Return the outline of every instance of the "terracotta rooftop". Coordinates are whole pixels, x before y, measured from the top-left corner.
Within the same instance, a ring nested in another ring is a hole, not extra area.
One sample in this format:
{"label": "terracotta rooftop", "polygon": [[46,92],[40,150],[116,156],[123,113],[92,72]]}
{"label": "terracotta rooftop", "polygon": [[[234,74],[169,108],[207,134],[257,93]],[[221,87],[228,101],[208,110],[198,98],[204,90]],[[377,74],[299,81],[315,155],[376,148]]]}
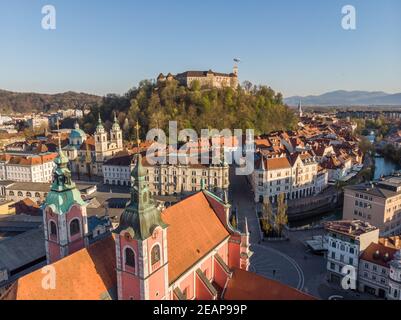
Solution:
{"label": "terracotta rooftop", "polygon": [[167,228],[168,242],[169,274],[169,283],[173,282],[181,275],[203,257],[229,236],[228,232],[220,221],[212,208],[203,192],[200,192],[192,196],[163,211],[162,216],[163,221],[170,226]]}
{"label": "terracotta rooftop", "polygon": [[392,260],[394,255],[397,251],[397,249],[392,248],[385,246],[382,244],[371,243],[364,251],[359,259],[363,260],[379,265],[386,267],[390,266],[389,265],[389,262]]}
{"label": "terracotta rooftop", "polygon": [[282,169],[291,168],[291,165],[287,158],[288,157],[271,158],[262,157],[262,158],[257,160],[256,162],[256,166],[257,168],[261,168],[261,164],[262,160],[264,162],[264,166],[266,170],[277,170]]}
{"label": "terracotta rooftop", "polygon": [[29,300],[96,300],[116,298],[116,292],[115,249],[114,237],[110,236],[96,242],[87,249],[83,249],[59,261],[52,264],[56,272],[56,288],[51,290],[42,288],[42,282],[44,275],[40,269],[21,278],[17,281],[9,295],[8,299]]}
{"label": "terracotta rooftop", "polygon": [[273,280],[265,278],[254,273],[235,268],[233,274],[232,279],[229,280],[224,296],[224,300],[316,300],[316,298],[283,284]]}

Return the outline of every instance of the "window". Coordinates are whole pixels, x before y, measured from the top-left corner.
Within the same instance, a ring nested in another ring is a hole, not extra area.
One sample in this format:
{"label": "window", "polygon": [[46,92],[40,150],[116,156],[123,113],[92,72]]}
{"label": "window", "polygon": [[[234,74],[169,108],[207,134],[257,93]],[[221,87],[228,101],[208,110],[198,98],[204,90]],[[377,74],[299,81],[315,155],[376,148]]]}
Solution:
{"label": "window", "polygon": [[36,192],[35,195],[35,197],[40,197],[40,196],[39,192]]}
{"label": "window", "polygon": [[152,249],[151,254],[151,265],[153,265],[158,262],[160,261],[160,247],[159,245],[155,245]]}
{"label": "window", "polygon": [[18,193],[19,198],[20,197],[24,196],[23,195],[23,194],[20,190]]}
{"label": "window", "polygon": [[125,265],[131,267],[131,268],[135,268],[135,254],[133,250],[129,248],[126,248],[125,251]]}
{"label": "window", "polygon": [[71,221],[70,226],[70,235],[72,236],[77,234],[80,233],[80,227],[79,220],[77,219],[75,219]]}
{"label": "window", "polygon": [[50,235],[53,236],[57,236],[57,227],[55,222],[54,221],[50,221]]}
{"label": "window", "polygon": [[29,197],[33,196],[32,195],[31,192],[26,192],[26,196]]}

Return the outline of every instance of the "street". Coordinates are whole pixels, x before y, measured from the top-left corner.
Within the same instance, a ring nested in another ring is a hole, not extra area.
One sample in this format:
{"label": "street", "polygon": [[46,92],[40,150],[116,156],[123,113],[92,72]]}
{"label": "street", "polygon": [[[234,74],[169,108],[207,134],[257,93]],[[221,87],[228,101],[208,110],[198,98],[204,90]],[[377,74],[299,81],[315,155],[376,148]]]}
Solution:
{"label": "street", "polygon": [[238,228],[243,231],[245,217],[248,221],[248,226],[250,233],[251,250],[253,253],[250,260],[250,271],[254,272],[271,279],[276,280],[310,294],[320,299],[326,300],[333,296],[340,296],[346,299],[374,299],[372,296],[351,291],[346,291],[330,283],[326,279],[326,262],[325,257],[313,254],[305,244],[305,240],[324,233],[323,229],[308,230],[300,231],[286,231],[287,241],[279,241],[269,242],[261,240],[259,223],[255,211],[255,205],[251,187],[245,176],[237,176],[231,171],[230,196],[232,200],[232,206],[237,209],[238,217]]}

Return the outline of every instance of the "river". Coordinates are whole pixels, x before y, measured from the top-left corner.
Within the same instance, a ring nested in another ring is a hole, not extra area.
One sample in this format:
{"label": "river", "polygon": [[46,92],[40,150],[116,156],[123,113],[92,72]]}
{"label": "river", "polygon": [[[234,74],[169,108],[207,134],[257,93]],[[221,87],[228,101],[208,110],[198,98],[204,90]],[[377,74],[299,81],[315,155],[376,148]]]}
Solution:
{"label": "river", "polygon": [[[375,165],[374,180],[378,180],[379,179],[383,176],[388,176],[401,169],[401,167],[389,160],[385,159],[386,158],[379,156],[374,157]],[[376,138],[374,133],[373,131],[368,135],[365,137],[372,143],[374,143]]]}
{"label": "river", "polygon": [[388,160],[383,157],[376,157],[374,158],[375,162],[375,167],[374,180],[376,180],[383,176],[387,176],[390,175],[396,171],[401,170],[401,167],[398,165],[389,160]]}

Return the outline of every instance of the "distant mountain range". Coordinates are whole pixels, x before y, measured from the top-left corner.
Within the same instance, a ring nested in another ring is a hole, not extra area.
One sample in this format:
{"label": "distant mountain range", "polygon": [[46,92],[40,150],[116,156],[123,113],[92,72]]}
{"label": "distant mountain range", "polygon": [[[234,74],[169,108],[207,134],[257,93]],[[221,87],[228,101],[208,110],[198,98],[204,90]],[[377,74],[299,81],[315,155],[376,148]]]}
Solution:
{"label": "distant mountain range", "polygon": [[302,105],[309,106],[401,106],[401,93],[391,94],[383,92],[354,91],[338,90],[338,91],[329,92],[321,95],[315,96],[311,95],[306,97],[296,96],[289,97],[284,99],[285,103],[290,106],[297,106],[301,99]]}
{"label": "distant mountain range", "polygon": [[23,93],[0,90],[0,112],[4,113],[17,112],[44,112],[55,111],[59,109],[80,108],[97,104],[101,102],[102,98],[98,96],[84,93],[69,92],[54,94]]}

